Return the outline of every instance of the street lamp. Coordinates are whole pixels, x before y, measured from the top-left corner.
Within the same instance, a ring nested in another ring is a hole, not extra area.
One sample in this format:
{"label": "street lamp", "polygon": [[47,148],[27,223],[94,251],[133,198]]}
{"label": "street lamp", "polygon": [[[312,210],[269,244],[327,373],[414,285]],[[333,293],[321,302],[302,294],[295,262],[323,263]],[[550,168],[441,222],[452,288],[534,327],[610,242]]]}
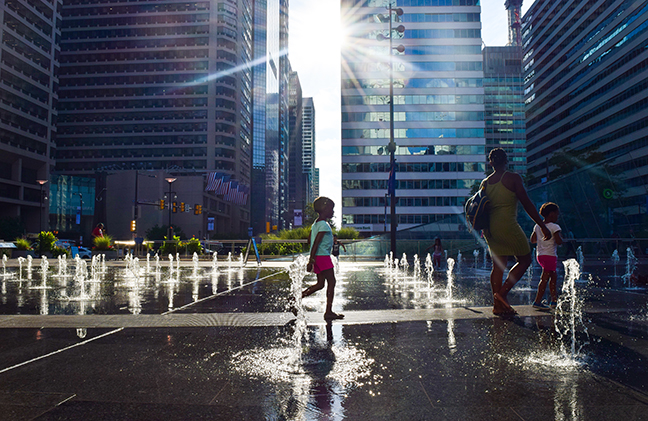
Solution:
{"label": "street lamp", "polygon": [[[49,181],[47,180],[41,179],[36,181],[40,184],[40,196],[39,217],[39,236],[40,238],[40,234],[42,231],[42,214],[44,198],[43,191],[43,186]],[[39,255],[42,255],[42,241],[39,240]]]}
{"label": "street lamp", "polygon": [[40,220],[39,227],[39,232],[42,232],[42,213],[44,197],[43,194],[43,189],[44,185],[48,182],[48,180],[44,180],[40,179],[42,180],[37,180],[38,184],[40,184],[40,199],[39,218],[39,222]]}
{"label": "street lamp", "polygon": [[[397,228],[395,187],[396,182],[395,178],[396,168],[395,156],[396,146],[394,139],[394,114],[393,73],[393,36],[394,36],[392,23],[394,14],[398,17],[403,15],[403,10],[400,8],[393,8],[390,3],[387,16],[381,15],[377,17],[383,22],[388,19],[389,25],[389,76],[390,82],[389,86],[390,108],[390,139],[386,149],[390,154],[390,166],[388,186],[388,191],[390,198],[390,247],[394,257],[396,254],[396,232]],[[401,53],[405,51],[405,47],[402,44],[394,48]],[[395,30],[401,34],[405,31],[404,25],[400,25]],[[381,34],[377,36],[378,41],[388,38]]]}
{"label": "street lamp", "polygon": [[167,240],[172,242],[173,238],[173,229],[171,224],[172,210],[171,197],[172,191],[171,189],[173,181],[174,183],[177,179],[178,178],[170,177],[165,178],[165,179],[169,184],[168,199],[167,197],[169,209],[168,224],[169,228],[168,229],[168,235]]}

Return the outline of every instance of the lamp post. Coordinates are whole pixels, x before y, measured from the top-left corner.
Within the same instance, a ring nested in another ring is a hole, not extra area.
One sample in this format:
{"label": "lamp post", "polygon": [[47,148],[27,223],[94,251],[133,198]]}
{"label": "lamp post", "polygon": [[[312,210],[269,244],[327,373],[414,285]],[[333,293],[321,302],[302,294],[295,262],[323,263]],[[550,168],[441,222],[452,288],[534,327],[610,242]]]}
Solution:
{"label": "lamp post", "polygon": [[[40,196],[39,217],[39,238],[40,236],[41,231],[42,233],[42,216],[43,204],[44,200],[43,189],[44,185],[49,181],[44,179],[40,179],[36,181],[40,184]],[[39,240],[39,255],[42,255],[42,247],[40,239]]]}
{"label": "lamp post", "polygon": [[168,177],[164,179],[168,182],[169,186],[168,197],[167,199],[169,208],[168,219],[168,235],[167,240],[169,241],[173,241],[173,229],[171,224],[172,210],[171,196],[172,192],[171,187],[172,187],[172,183],[176,181],[177,178],[172,177]]}
{"label": "lamp post", "polygon": [[[390,247],[394,257],[396,254],[396,239],[397,223],[396,210],[395,181],[396,164],[395,157],[396,145],[394,139],[394,109],[393,78],[393,24],[393,13],[397,16],[402,16],[404,11],[400,8],[393,8],[390,2],[388,9],[388,16],[379,15],[379,19],[384,22],[386,18],[389,23],[389,78],[390,82],[389,86],[390,110],[389,108],[390,118],[390,139],[386,149],[390,154],[390,166],[388,186],[388,191],[390,198]],[[396,29],[396,32],[403,33],[405,29],[403,25],[399,25]],[[399,45],[395,49],[402,53],[405,49],[404,45]],[[387,38],[380,34],[377,37],[378,41]]]}

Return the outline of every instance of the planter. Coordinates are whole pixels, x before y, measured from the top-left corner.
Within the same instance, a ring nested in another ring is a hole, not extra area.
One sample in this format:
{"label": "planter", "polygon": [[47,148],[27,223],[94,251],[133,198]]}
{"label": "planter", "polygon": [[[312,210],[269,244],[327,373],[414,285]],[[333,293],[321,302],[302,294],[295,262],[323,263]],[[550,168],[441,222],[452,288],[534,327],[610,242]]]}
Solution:
{"label": "planter", "polygon": [[116,250],[93,250],[92,252],[92,256],[101,255],[101,254],[105,255],[105,260],[114,260],[118,258],[118,251]]}
{"label": "planter", "polygon": [[12,258],[16,258],[21,257],[25,258],[30,255],[33,257],[37,257],[35,251],[31,250],[13,250],[12,254]]}

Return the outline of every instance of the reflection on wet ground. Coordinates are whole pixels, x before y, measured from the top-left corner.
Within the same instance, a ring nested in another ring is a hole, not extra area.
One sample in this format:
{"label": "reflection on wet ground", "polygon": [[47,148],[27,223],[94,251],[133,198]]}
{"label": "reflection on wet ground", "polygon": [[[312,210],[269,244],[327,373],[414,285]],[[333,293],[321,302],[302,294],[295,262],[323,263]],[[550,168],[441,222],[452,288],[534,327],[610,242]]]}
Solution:
{"label": "reflection on wet ground", "polygon": [[[122,263],[110,266],[103,273],[88,271],[86,278],[57,276],[56,263],[51,264],[44,284],[40,266],[28,277],[11,266],[0,280],[0,327],[18,314],[51,319],[58,314],[92,317],[133,316],[142,326],[122,328],[58,328],[10,327],[0,328],[0,419],[179,419],[358,420],[375,419],[521,420],[647,419],[648,296],[642,291],[597,286],[581,281],[574,286],[583,303],[582,320],[574,323],[567,312],[559,316],[529,308],[538,276],[512,290],[511,301],[521,314],[507,318],[488,317],[490,288],[486,270],[458,267],[449,280],[446,270],[427,276],[391,272],[381,264],[341,262],[334,308],[347,314],[347,320],[325,323],[321,318],[325,300],[323,291],[305,299],[298,317],[286,312],[293,292],[287,264],[261,268],[219,267],[182,261],[181,266],[135,267]],[[153,317],[193,316],[194,327],[156,327]],[[300,288],[313,284],[315,276],[297,273]],[[204,324],[214,312],[231,322]],[[245,323],[245,317],[267,317],[268,324]],[[575,326],[573,331],[556,331],[556,326]],[[361,317],[375,311],[377,315],[362,321]],[[69,262],[69,272],[74,273],[74,262]]]}

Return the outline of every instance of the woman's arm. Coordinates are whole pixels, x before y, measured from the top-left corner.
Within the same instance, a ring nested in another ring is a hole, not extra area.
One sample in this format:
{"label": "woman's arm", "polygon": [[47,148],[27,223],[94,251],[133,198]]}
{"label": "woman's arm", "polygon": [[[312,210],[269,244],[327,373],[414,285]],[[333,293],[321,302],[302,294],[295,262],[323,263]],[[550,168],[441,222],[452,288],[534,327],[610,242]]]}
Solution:
{"label": "woman's arm", "polygon": [[514,178],[514,192],[528,215],[541,229],[544,235],[544,240],[549,240],[552,236],[551,231],[544,225],[543,219],[530,199],[523,184],[521,177],[515,173],[510,173]]}
{"label": "woman's arm", "polygon": [[561,234],[561,231],[556,231],[555,233],[554,231],[553,238],[554,240],[556,245],[560,245],[564,242],[563,241]]}

